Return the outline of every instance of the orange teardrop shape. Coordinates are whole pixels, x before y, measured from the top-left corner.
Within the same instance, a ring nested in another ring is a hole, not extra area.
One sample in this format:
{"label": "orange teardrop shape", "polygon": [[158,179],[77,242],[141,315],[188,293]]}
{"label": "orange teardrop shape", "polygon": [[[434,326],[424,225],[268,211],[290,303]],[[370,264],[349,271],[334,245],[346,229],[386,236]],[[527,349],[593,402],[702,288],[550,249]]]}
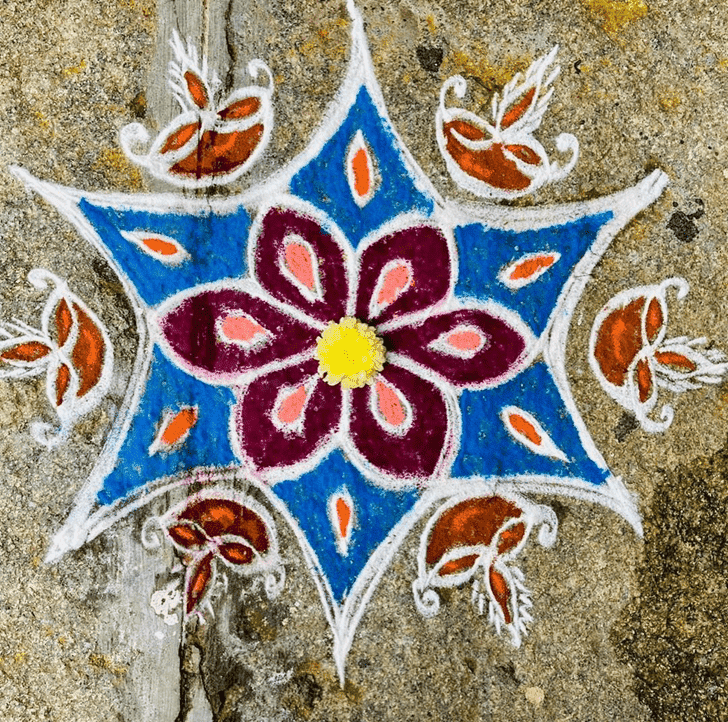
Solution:
{"label": "orange teardrop shape", "polygon": [[348,503],[341,497],[337,499],[335,507],[339,526],[339,533],[342,539],[344,539],[348,536],[350,520],[351,522],[352,511]]}
{"label": "orange teardrop shape", "polygon": [[159,152],[162,154],[181,148],[199,131],[201,126],[200,121],[182,126],[176,131],[170,134],[163,146]]}
{"label": "orange teardrop shape", "polygon": [[400,264],[390,269],[386,274],[382,282],[377,298],[378,305],[388,305],[395,301],[407,287],[411,281],[411,275],[408,266],[404,264]]}
{"label": "orange teardrop shape", "polygon": [[161,445],[171,446],[183,439],[188,434],[190,430],[196,423],[198,419],[198,414],[196,409],[192,408],[185,408],[175,414],[166,426],[160,438]]}
{"label": "orange teardrop shape", "polygon": [[180,250],[177,244],[155,237],[142,238],[141,243],[151,251],[154,253],[165,256],[175,256]]}
{"label": "orange teardrop shape", "polygon": [[654,298],[650,302],[648,308],[645,321],[645,328],[647,339],[651,344],[657,336],[663,325],[663,314],[658,299]]}
{"label": "orange teardrop shape", "polygon": [[637,375],[637,383],[640,402],[642,403],[646,402],[650,395],[652,388],[652,373],[648,363],[644,358],[637,363],[636,371]]}
{"label": "orange teardrop shape", "polygon": [[70,309],[65,299],[61,299],[56,309],[55,317],[57,337],[58,337],[58,345],[62,347],[68,338],[73,321]]}
{"label": "orange teardrop shape", "polygon": [[510,591],[506,580],[501,573],[491,566],[489,572],[489,581],[491,590],[496,601],[502,610],[506,624],[512,623],[512,616],[509,607]]}
{"label": "orange teardrop shape", "polygon": [[45,357],[51,350],[46,344],[36,341],[29,341],[7,349],[0,354],[0,358],[6,361],[19,361],[27,363],[31,363]]}
{"label": "orange teardrop shape", "polygon": [[501,122],[501,128],[507,128],[523,116],[532,103],[536,88],[534,87],[529,90],[522,98],[505,113]]}
{"label": "orange teardrop shape", "polygon": [[467,555],[447,562],[440,567],[439,574],[442,576],[452,574],[469,569],[478,559],[477,553],[472,555]]}
{"label": "orange teardrop shape", "polygon": [[59,408],[64,400],[65,394],[69,385],[71,376],[70,371],[67,365],[63,364],[59,368],[57,373],[55,385],[56,387],[56,404]]}
{"label": "orange teardrop shape", "polygon": [[190,70],[188,70],[184,75],[188,90],[193,101],[201,110],[207,107],[209,100],[207,91],[201,78]]}
{"label": "orange teardrop shape", "polygon": [[509,422],[513,429],[535,445],[540,446],[542,442],[542,438],[533,425],[526,419],[517,414],[513,413],[508,416]]}
{"label": "orange teardrop shape", "polygon": [[371,187],[371,173],[370,164],[367,152],[364,148],[360,148],[354,155],[351,161],[354,180],[354,189],[356,193],[360,198],[364,198],[369,194]]}
{"label": "orange teardrop shape", "polygon": [[218,116],[224,120],[232,120],[244,118],[254,114],[260,109],[261,105],[259,98],[252,96],[238,101],[237,101],[219,111]]}
{"label": "orange teardrop shape", "polygon": [[545,254],[529,258],[519,263],[514,267],[509,276],[510,280],[517,281],[527,279],[543,269],[551,267],[555,262],[556,258],[554,254]]}
{"label": "orange teardrop shape", "polygon": [[91,319],[78,305],[74,303],[74,309],[77,315],[78,323],[78,336],[71,356],[73,364],[79,375],[79,388],[76,396],[82,397],[96,385],[101,377],[103,370],[105,343],[101,331]]}
{"label": "orange teardrop shape", "polygon": [[467,330],[451,333],[447,338],[448,344],[460,351],[477,351],[483,344],[483,339],[479,332]]}
{"label": "orange teardrop shape", "polygon": [[243,316],[232,315],[225,318],[220,325],[220,330],[225,339],[233,341],[240,341],[244,343],[251,343],[258,334],[265,333],[265,329],[253,320]]}
{"label": "orange teardrop shape", "polygon": [[659,351],[655,353],[655,359],[660,363],[664,365],[676,366],[690,371],[694,371],[697,369],[697,365],[690,359],[684,355],[675,352],[667,351]]}

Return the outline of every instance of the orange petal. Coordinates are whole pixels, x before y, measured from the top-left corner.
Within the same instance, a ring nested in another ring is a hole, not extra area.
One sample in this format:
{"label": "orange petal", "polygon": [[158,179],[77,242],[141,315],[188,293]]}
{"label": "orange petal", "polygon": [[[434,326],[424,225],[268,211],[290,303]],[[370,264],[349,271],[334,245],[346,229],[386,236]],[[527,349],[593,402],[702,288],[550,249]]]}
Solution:
{"label": "orange petal", "polygon": [[65,395],[69,385],[71,377],[70,371],[67,365],[63,364],[58,369],[55,383],[56,389],[56,404],[59,408],[64,400]]}
{"label": "orange petal", "polygon": [[184,76],[190,96],[195,104],[201,109],[206,108],[209,102],[208,94],[203,81],[198,75],[189,70],[184,75]]}
{"label": "orange petal", "polygon": [[655,353],[655,359],[661,364],[683,368],[689,371],[694,371],[697,369],[697,365],[685,355],[670,351],[659,351]]}
{"label": "orange petal", "polygon": [[379,292],[377,296],[377,304],[384,306],[389,305],[397,299],[401,294],[410,284],[412,280],[409,266],[404,263],[396,264],[386,272],[380,283]]}
{"label": "orange petal", "polygon": [[648,363],[644,358],[637,363],[636,371],[637,383],[639,395],[639,399],[641,403],[645,403],[650,396],[652,388],[652,373]]}
{"label": "orange petal", "polygon": [[652,343],[659,333],[663,325],[663,313],[659,302],[657,298],[653,298],[650,302],[648,308],[645,321],[645,329],[647,338],[650,343]]}
{"label": "orange petal", "polygon": [[7,361],[18,361],[26,363],[32,363],[45,357],[51,351],[50,347],[43,343],[36,341],[28,341],[7,349],[0,354],[0,359]]}
{"label": "orange petal", "polygon": [[254,96],[237,101],[219,111],[218,116],[224,120],[232,120],[244,118],[254,114],[260,109],[261,105],[260,99]]}
{"label": "orange petal", "polygon": [[205,592],[212,575],[212,553],[208,553],[198,564],[190,567],[188,571],[188,577],[186,587],[186,613],[189,614],[193,611],[203,596]]}
{"label": "orange petal", "polygon": [[448,561],[439,568],[439,575],[444,576],[460,572],[471,568],[478,558],[478,554],[472,554]]}
{"label": "orange petal", "polygon": [[489,572],[489,580],[490,588],[496,601],[502,610],[506,624],[510,624],[513,620],[509,606],[510,595],[510,590],[507,582],[503,575],[491,565]]}
{"label": "orange petal", "polygon": [[160,154],[164,154],[181,148],[201,129],[201,124],[199,121],[194,123],[184,125],[180,128],[169,135],[163,146],[160,150]]}
{"label": "orange petal", "polygon": [[529,90],[525,95],[504,114],[501,123],[501,128],[507,128],[523,116],[532,103],[536,88],[534,87]]}
{"label": "orange petal", "polygon": [[344,498],[338,498],[336,502],[336,512],[339,524],[339,532],[342,538],[348,537],[349,527],[352,516],[352,512],[351,508]]}
{"label": "orange petal", "polygon": [[220,323],[220,332],[225,340],[239,343],[243,345],[251,345],[258,337],[267,333],[264,328],[252,319],[246,316],[231,314],[223,319]]}
{"label": "orange petal", "polygon": [[482,334],[471,330],[457,331],[450,334],[447,338],[447,343],[459,351],[476,351],[480,349],[484,342]]}
{"label": "orange petal", "polygon": [[552,266],[556,260],[556,254],[551,253],[535,256],[516,264],[511,271],[509,275],[510,280],[515,281],[519,281],[527,279],[533,276],[539,272]]}
{"label": "orange petal", "polygon": [[173,447],[181,445],[185,441],[198,419],[198,413],[196,407],[184,407],[176,413],[167,412],[164,416],[158,433],[153,442],[149,448],[149,456],[153,455],[160,451],[170,451]]}
{"label": "orange petal", "polygon": [[241,565],[249,564],[254,559],[254,554],[251,548],[246,545],[234,542],[228,542],[219,546],[218,550],[221,555],[225,559],[232,564]]}
{"label": "orange petal", "polygon": [[194,548],[199,548],[206,543],[207,539],[203,533],[189,523],[182,522],[169,527],[167,530],[174,542],[187,549]]}
{"label": "orange petal", "polygon": [[101,331],[86,313],[75,303],[74,308],[77,314],[78,324],[78,336],[71,356],[73,364],[79,375],[79,388],[76,396],[82,397],[92,389],[99,381],[103,372],[105,344]]}
{"label": "orange petal", "polygon": [[508,417],[508,421],[515,431],[522,435],[532,443],[538,446],[542,443],[542,438],[532,423],[519,414],[511,413]]}
{"label": "orange petal", "polygon": [[57,336],[57,341],[59,346],[63,346],[68,338],[73,322],[71,311],[65,299],[61,299],[56,309],[55,317]]}
{"label": "orange petal", "polygon": [[173,243],[157,237],[146,237],[141,240],[141,243],[155,253],[165,256],[171,256],[176,255],[179,251],[179,247]]}
{"label": "orange petal", "polygon": [[393,388],[381,381],[377,381],[375,385],[375,389],[377,405],[378,410],[384,420],[390,425],[394,427],[400,427],[407,421],[407,410],[398,395]]}

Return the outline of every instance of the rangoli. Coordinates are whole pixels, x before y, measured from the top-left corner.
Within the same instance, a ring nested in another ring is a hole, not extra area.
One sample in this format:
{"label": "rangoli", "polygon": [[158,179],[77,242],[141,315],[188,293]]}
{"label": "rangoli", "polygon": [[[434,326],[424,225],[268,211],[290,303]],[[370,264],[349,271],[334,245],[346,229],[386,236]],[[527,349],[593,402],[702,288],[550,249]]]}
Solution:
{"label": "rangoli", "polygon": [[[139,346],[127,395],[96,466],[47,554],[50,562],[79,547],[169,488],[193,488],[186,501],[147,523],[177,550],[186,571],[184,587],[159,590],[151,601],[167,623],[177,624],[175,608],[204,617],[212,578],[228,571],[259,577],[271,597],[285,589],[285,556],[276,527],[282,520],[295,532],[334,633],[334,656],[341,680],[357,625],[402,540],[419,524],[422,528],[412,602],[426,618],[440,609],[439,589],[471,582],[474,607],[519,645],[538,607],[515,560],[533,532],[544,547],[556,540],[555,512],[529,498],[535,492],[601,503],[642,533],[634,496],[610,472],[579,414],[566,375],[565,352],[572,316],[592,271],[619,230],[662,193],[668,178],[656,170],[635,186],[605,198],[542,208],[497,205],[564,177],[578,160],[578,141],[566,132],[553,141],[566,162],[551,161],[536,135],[557,80],[556,47],[495,95],[489,120],[450,103],[452,94],[467,107],[467,82],[457,75],[444,83],[432,130],[452,179],[475,197],[471,205],[443,199],[414,161],[390,121],[373,71],[361,17],[351,2],[352,48],[348,73],[322,124],[303,153],[265,181],[240,196],[197,199],[179,194],[131,195],[88,193],[39,180],[17,167],[14,175],[60,210],[115,270],[134,309]],[[194,49],[175,36],[171,84],[181,112],[154,140],[139,123],[123,129],[120,143],[129,157],[152,174],[185,190],[233,182],[263,154],[274,127],[275,88],[271,71],[258,59],[248,65],[255,83],[221,98],[218,78]],[[674,413],[665,405],[657,422],[651,416],[660,386],[679,391],[720,379],[726,368],[722,354],[688,338],[665,339],[667,290],[687,293],[685,282],[672,278],[659,286],[620,291],[595,320],[588,358],[604,389],[652,432],[665,428]],[[106,391],[113,371],[113,348],[101,320],[52,273],[36,269],[30,282],[52,288],[39,330],[20,320],[4,324],[0,353],[5,377],[47,374],[48,401],[58,412],[59,428],[34,427],[33,436],[44,444],[60,444]],[[255,496],[235,489],[234,474],[253,484]]]}

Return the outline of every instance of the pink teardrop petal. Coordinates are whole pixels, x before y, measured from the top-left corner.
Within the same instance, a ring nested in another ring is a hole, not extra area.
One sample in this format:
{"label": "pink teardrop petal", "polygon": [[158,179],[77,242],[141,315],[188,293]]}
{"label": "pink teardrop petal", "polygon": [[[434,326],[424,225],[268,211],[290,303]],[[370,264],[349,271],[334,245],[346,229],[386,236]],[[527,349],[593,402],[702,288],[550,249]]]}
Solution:
{"label": "pink teardrop petal", "polygon": [[291,425],[295,423],[300,417],[303,412],[307,398],[307,390],[305,385],[302,384],[295,388],[281,400],[276,412],[277,419],[283,424]]}
{"label": "pink teardrop petal", "polygon": [[484,344],[484,337],[476,331],[467,330],[465,331],[457,331],[450,334],[447,339],[447,343],[459,351],[478,351]]}
{"label": "pink teardrop petal", "polygon": [[382,306],[387,306],[396,300],[411,282],[411,273],[409,267],[403,263],[392,268],[386,272],[382,281],[377,298],[377,303]]}
{"label": "pink teardrop petal", "polygon": [[301,284],[312,292],[316,291],[314,264],[311,254],[310,249],[300,242],[290,241],[285,244],[285,263],[291,273]]}
{"label": "pink teardrop petal", "polygon": [[406,411],[402,402],[396,393],[392,388],[380,381],[375,384],[375,390],[377,397],[377,403],[378,409],[383,419],[390,425],[394,427],[399,427],[405,423],[407,416]]}
{"label": "pink teardrop petal", "polygon": [[225,339],[244,343],[251,343],[260,334],[265,334],[266,332],[264,328],[254,321],[244,316],[236,315],[232,315],[223,319],[220,325],[220,330]]}

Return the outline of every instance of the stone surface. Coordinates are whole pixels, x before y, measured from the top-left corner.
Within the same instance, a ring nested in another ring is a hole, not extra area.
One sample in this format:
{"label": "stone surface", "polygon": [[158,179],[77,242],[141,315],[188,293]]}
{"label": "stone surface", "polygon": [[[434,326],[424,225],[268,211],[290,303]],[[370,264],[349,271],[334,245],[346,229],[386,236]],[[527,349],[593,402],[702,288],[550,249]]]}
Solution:
{"label": "stone surface", "polygon": [[179,655],[181,627],[166,625],[150,606],[151,594],[166,585],[175,562],[169,550],[151,554],[140,546],[141,526],[156,507],[145,507],[84,548],[49,566],[42,562],[49,543],[98,455],[123,396],[136,343],[132,312],[111,269],[50,206],[28,193],[6,170],[20,164],[38,177],[89,190],[143,191],[164,188],[127,162],[118,145],[119,128],[137,119],[160,129],[173,114],[164,86],[170,30],[201,40],[230,88],[242,83],[248,59],[263,57],[276,78],[276,128],[269,152],[230,192],[252,185],[302,149],[339,85],[348,56],[349,19],[341,2],[173,2],[166,0],[18,0],[0,4],[0,69],[0,316],[36,319],[45,300],[25,279],[34,266],[53,269],[98,313],[112,334],[117,361],[112,391],[102,405],[74,429],[68,443],[50,452],[29,440],[29,423],[48,415],[41,378],[0,381],[0,551],[0,707],[7,722],[31,720],[173,720],[181,709],[187,720],[534,720],[728,720],[725,520],[728,422],[725,384],[674,397],[676,420],[664,434],[644,433],[600,388],[587,363],[588,334],[597,311],[618,291],[680,274],[692,285],[687,299],[670,302],[670,332],[708,338],[728,349],[728,315],[725,311],[728,149],[724,122],[728,87],[728,8],[704,1],[543,0],[361,3],[374,62],[393,123],[435,186],[449,197],[468,199],[448,177],[435,142],[433,118],[442,81],[459,72],[475,90],[472,107],[486,107],[492,92],[558,42],[562,74],[540,138],[572,131],[581,142],[581,158],[571,176],[518,204],[557,202],[589,198],[626,188],[658,166],[672,181],[663,196],[618,236],[590,280],[572,325],[567,360],[578,407],[610,467],[639,496],[645,527],[644,542],[611,511],[581,502],[545,499],[559,515],[559,537],[550,550],[531,543],[520,558],[535,602],[533,628],[522,647],[514,650],[471,610],[469,588],[445,592],[440,616],[424,621],[413,606],[411,589],[420,524],[402,546],[367,609],[350,653],[346,683],[341,687],[330,655],[331,637],[317,593],[293,536],[279,525],[288,578],[285,592],[272,603],[238,578],[215,601],[215,622],[187,628]]}

